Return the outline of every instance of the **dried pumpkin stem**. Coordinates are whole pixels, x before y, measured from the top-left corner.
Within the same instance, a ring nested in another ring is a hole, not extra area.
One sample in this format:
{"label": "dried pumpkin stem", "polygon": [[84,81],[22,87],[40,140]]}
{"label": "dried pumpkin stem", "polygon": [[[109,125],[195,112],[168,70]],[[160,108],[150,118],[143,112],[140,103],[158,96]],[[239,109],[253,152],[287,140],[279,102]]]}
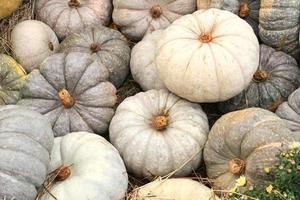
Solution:
{"label": "dried pumpkin stem", "polygon": [[48,45],[49,48],[52,52],[54,50],[54,46],[52,42],[49,42]]}
{"label": "dried pumpkin stem", "polygon": [[237,176],[239,176],[245,172],[245,169],[246,165],[245,161],[238,158],[235,158],[231,160],[228,163],[229,171],[233,174]]}
{"label": "dried pumpkin stem", "polygon": [[250,9],[249,8],[248,4],[244,2],[245,3],[241,3],[240,5],[239,16],[242,18],[244,18],[248,16],[249,14]]}
{"label": "dried pumpkin stem", "polygon": [[92,43],[90,46],[90,51],[91,49],[92,53],[96,53],[101,50],[100,45],[96,43]]}
{"label": "dried pumpkin stem", "polygon": [[80,7],[81,4],[80,3],[78,0],[71,0],[68,2],[68,6],[71,7]]}
{"label": "dried pumpkin stem", "polygon": [[60,100],[62,104],[65,108],[70,108],[74,105],[75,101],[74,99],[66,89],[62,89],[58,94]]}
{"label": "dried pumpkin stem", "polygon": [[267,71],[263,70],[257,70],[255,74],[253,76],[253,81],[256,82],[262,82],[266,80],[267,80],[268,76],[268,75]]}
{"label": "dried pumpkin stem", "polygon": [[156,5],[152,7],[150,11],[151,14],[154,19],[155,17],[155,19],[160,17],[162,14],[162,8],[158,5]]}
{"label": "dried pumpkin stem", "polygon": [[199,39],[200,41],[204,43],[208,43],[212,41],[212,36],[208,34],[204,34],[200,36]]}
{"label": "dried pumpkin stem", "polygon": [[67,179],[71,174],[71,171],[69,167],[61,166],[57,169],[56,169],[54,173],[57,174],[55,178],[55,181],[63,181]]}
{"label": "dried pumpkin stem", "polygon": [[154,119],[153,118],[152,125],[155,129],[161,131],[159,130],[164,130],[168,125],[168,121],[169,121],[167,116],[161,115],[160,116],[156,116]]}

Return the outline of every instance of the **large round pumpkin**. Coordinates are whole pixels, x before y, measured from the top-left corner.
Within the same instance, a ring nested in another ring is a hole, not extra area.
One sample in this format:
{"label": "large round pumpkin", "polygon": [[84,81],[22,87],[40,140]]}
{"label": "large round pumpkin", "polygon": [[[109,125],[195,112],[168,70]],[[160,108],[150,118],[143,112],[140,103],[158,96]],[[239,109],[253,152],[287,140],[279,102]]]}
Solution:
{"label": "large round pumpkin", "polygon": [[62,137],[55,138],[54,145],[51,156],[50,169],[51,174],[48,182],[52,182],[51,186],[40,199],[43,200],[53,200],[53,196],[59,200],[112,200],[118,200],[125,196],[127,190],[128,180],[126,169],[124,164],[117,150],[108,142],[103,137],[87,132],[74,132]]}
{"label": "large round pumpkin", "polygon": [[117,87],[121,86],[127,75],[129,70],[130,53],[130,49],[127,41],[122,34],[115,30],[101,26],[96,28],[88,28],[84,30],[80,33],[75,33],[70,35],[61,43],[60,48],[60,52],[70,53],[71,52],[80,52],[88,55],[92,55],[93,59],[96,60],[106,67],[109,71],[109,80]]}
{"label": "large round pumpkin", "polygon": [[22,4],[22,0],[1,0],[0,3],[0,21],[3,18],[10,16],[13,12],[17,10],[20,5]]}
{"label": "large round pumpkin", "polygon": [[47,58],[41,65],[39,70],[34,70],[27,76],[26,81],[22,90],[23,99],[18,102],[18,104],[29,107],[43,114],[49,118],[56,136],[60,136],[75,131],[85,131],[98,133],[100,134],[105,132],[114,113],[113,107],[116,102],[116,88],[109,82],[107,82],[108,72],[105,67],[92,59],[89,55],[81,53],[72,53],[68,54],[60,53]]}
{"label": "large round pumpkin", "polygon": [[228,112],[245,108],[250,107],[260,107],[271,111],[275,111],[280,104],[287,99],[290,94],[300,86],[300,71],[296,60],[292,57],[285,53],[281,51],[277,51],[274,49],[265,45],[260,45],[260,63],[258,69],[254,75],[250,84],[243,92],[229,100],[225,102],[220,103],[219,109],[224,112]]}
{"label": "large round pumpkin", "polygon": [[[200,105],[191,103],[178,97],[171,93],[165,90],[150,90],[127,98],[118,106],[116,113],[111,122],[109,130],[110,140],[114,146],[118,149],[123,158],[128,170],[138,176],[150,179],[154,176],[163,176],[175,170],[178,170],[175,175],[180,176],[187,175],[200,165],[202,154],[202,149],[206,140],[209,127],[207,118]],[[184,168],[179,168],[185,164]]]}
{"label": "large round pumpkin", "polygon": [[239,111],[236,111],[222,116],[214,125],[209,133],[209,137],[204,149],[204,156],[208,177],[213,181],[215,189],[231,189],[235,184],[237,179],[242,175],[246,176],[247,186],[254,186],[259,187],[264,185],[270,180],[270,176],[263,169],[268,168],[272,169],[280,163],[277,156],[283,148],[282,144],[287,144],[294,141],[295,139],[293,135],[284,122],[272,112],[258,108],[250,108]]}
{"label": "large round pumpkin", "polygon": [[53,133],[49,121],[43,116],[36,112],[16,106],[0,106],[0,186],[0,199],[34,200],[37,193],[37,188],[41,186],[46,176],[50,161],[50,154],[53,144]]}
{"label": "large round pumpkin", "polygon": [[227,100],[232,97],[238,94],[247,87],[259,64],[259,43],[251,27],[246,22],[230,12],[217,9],[209,9],[207,10],[201,10],[189,15],[184,16],[176,21],[164,31],[159,41],[156,54],[156,62],[158,74],[160,78],[169,90],[182,97],[194,102],[215,102]]}
{"label": "large round pumpkin", "polygon": [[49,25],[55,32],[60,39],[62,39],[67,35],[71,33],[77,32],[81,32],[84,27],[91,26],[107,25],[110,21],[112,9],[112,5],[111,0],[36,0],[36,10],[37,18],[42,21]]}
{"label": "large round pumpkin", "polygon": [[11,34],[11,41],[14,54],[20,64],[25,68],[27,72],[29,72],[36,68],[38,68],[44,59],[53,54],[58,50],[59,43],[57,38],[55,34],[51,28],[47,25],[42,22],[35,20],[26,20],[16,25],[13,30]]}
{"label": "large round pumpkin", "polygon": [[22,66],[17,63],[13,58],[9,56],[4,54],[0,54],[0,105],[11,104],[16,104],[19,99],[21,98],[21,94],[20,89],[21,89],[24,82],[25,77],[26,73]]}
{"label": "large round pumpkin", "polygon": [[121,0],[113,0],[114,9],[113,12],[113,21],[127,37],[133,40],[138,40],[142,39],[144,35],[155,30],[163,29],[170,25],[174,21],[184,15],[192,13],[196,10],[196,0],[158,0],[154,1],[142,0],[135,1]]}

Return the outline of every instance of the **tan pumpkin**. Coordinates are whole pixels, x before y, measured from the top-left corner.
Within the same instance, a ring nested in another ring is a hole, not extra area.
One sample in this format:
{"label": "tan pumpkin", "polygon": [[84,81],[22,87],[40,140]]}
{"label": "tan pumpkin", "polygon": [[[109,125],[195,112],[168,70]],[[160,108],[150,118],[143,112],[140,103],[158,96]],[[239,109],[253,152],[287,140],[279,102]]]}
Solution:
{"label": "tan pumpkin", "polygon": [[17,10],[20,5],[22,4],[22,0],[0,0],[0,21],[3,18],[10,16],[13,12]]}

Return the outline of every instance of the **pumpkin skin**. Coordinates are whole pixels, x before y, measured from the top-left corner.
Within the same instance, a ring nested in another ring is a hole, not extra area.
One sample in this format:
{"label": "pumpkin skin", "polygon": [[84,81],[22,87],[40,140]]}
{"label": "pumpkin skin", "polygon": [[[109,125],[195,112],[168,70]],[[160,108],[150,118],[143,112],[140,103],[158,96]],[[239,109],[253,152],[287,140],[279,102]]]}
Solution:
{"label": "pumpkin skin", "polygon": [[12,104],[16,104],[21,97],[21,94],[20,89],[21,89],[24,82],[25,77],[26,73],[22,66],[17,63],[13,58],[9,56],[4,54],[0,54],[0,105]]}
{"label": "pumpkin skin", "polygon": [[300,86],[300,71],[298,67],[297,62],[294,58],[285,53],[281,51],[277,51],[274,49],[265,45],[260,45],[260,62],[259,67],[257,71],[254,75],[252,80],[249,86],[243,92],[229,100],[225,102],[220,103],[219,107],[222,112],[228,112],[236,110],[243,109],[249,107],[260,107],[274,112],[281,103],[286,100],[290,94]]}
{"label": "pumpkin skin", "polygon": [[272,169],[280,163],[277,156],[283,148],[282,145],[294,141],[295,139],[293,135],[284,122],[272,112],[259,108],[250,108],[233,112],[223,115],[214,125],[211,130],[206,144],[204,150],[204,159],[206,166],[208,177],[213,180],[215,190],[216,189],[226,190],[233,188],[237,179],[243,174],[247,180],[247,187],[255,185],[256,187],[260,187],[268,183],[270,176],[264,172],[264,168],[268,167]]}
{"label": "pumpkin skin", "polygon": [[31,72],[34,69],[39,67],[43,60],[49,56],[53,55],[58,49],[59,43],[57,38],[55,34],[51,28],[47,25],[42,22],[35,20],[26,20],[16,25],[11,34],[11,41],[13,50],[16,58],[21,65],[25,68],[27,72]]}
{"label": "pumpkin skin", "polygon": [[37,18],[42,21],[49,25],[54,31],[57,35],[59,39],[63,39],[67,35],[71,33],[77,32],[81,32],[82,29],[89,26],[93,26],[106,25],[109,23],[112,10],[112,5],[111,0],[36,0],[36,10]]}
{"label": "pumpkin skin", "polygon": [[122,34],[115,30],[100,26],[96,28],[88,28],[84,30],[80,33],[75,33],[70,35],[61,43],[60,48],[60,52],[68,53],[73,52],[79,52],[84,53],[88,55],[92,55],[93,59],[98,61],[108,69],[110,74],[108,79],[117,87],[121,86],[127,75],[129,71],[130,51],[131,53],[128,42]]}
{"label": "pumpkin skin", "polygon": [[22,4],[22,0],[1,0],[0,3],[0,20],[11,15],[12,13],[18,9],[18,7]]}
{"label": "pumpkin skin", "polygon": [[209,129],[207,117],[200,105],[191,103],[180,98],[165,90],[148,90],[150,91],[138,93],[134,96],[126,98],[118,107],[109,127],[110,141],[119,151],[129,171],[140,177],[145,177],[150,179],[154,176],[163,176],[176,170],[189,160],[190,160],[184,167],[176,172],[175,176],[182,176],[187,175],[200,165],[202,154],[202,149],[207,138],[207,134]]}
{"label": "pumpkin skin", "polygon": [[50,154],[53,144],[53,134],[50,123],[45,117],[38,113],[33,111],[16,106],[8,105],[10,106],[0,106],[0,157],[1,155],[0,164],[0,199],[34,200],[37,193],[37,188],[41,186],[46,176],[50,161]]}
{"label": "pumpkin skin", "polygon": [[155,61],[155,52],[158,41],[162,33],[162,30],[158,30],[153,32],[146,35],[143,39],[143,40],[136,44],[132,50],[130,63],[131,73],[135,81],[141,86],[144,91],[154,89],[166,89],[163,83],[159,78],[157,74],[156,66]]}
{"label": "pumpkin skin", "polygon": [[116,88],[109,82],[107,82],[108,72],[106,68],[95,61],[88,55],[81,53],[73,53],[67,54],[59,53],[47,58],[41,65],[39,69],[33,70],[27,77],[22,92],[23,97],[17,104],[28,107],[41,113],[49,118],[52,125],[55,136],[61,136],[73,131],[86,131],[101,134],[105,132],[114,113],[113,107],[116,102]]}
{"label": "pumpkin skin", "polygon": [[194,102],[207,103],[227,100],[243,91],[248,85],[259,64],[259,43],[251,27],[246,22],[230,12],[212,8],[212,9],[198,11],[190,15],[187,15],[177,20],[164,31],[158,43],[156,58],[156,63],[158,74],[160,78],[168,89],[179,96]]}
{"label": "pumpkin skin", "polygon": [[[65,136],[55,138],[54,145],[51,156],[50,168],[50,172],[56,171],[58,172],[50,191],[51,194],[60,200],[80,200],[84,199],[95,200],[114,200],[121,199],[125,194],[127,190],[128,180],[126,169],[124,164],[117,150],[108,142],[103,137],[87,132],[74,132]],[[47,191],[41,198],[41,200],[52,200],[53,198]]]}
{"label": "pumpkin skin", "polygon": [[162,29],[167,27],[174,21],[184,15],[192,13],[196,10],[196,4],[195,0],[158,0],[154,1],[140,0],[131,1],[125,0],[113,0],[113,4],[114,8],[113,13],[113,20],[116,25],[120,28],[121,32],[129,38],[133,40],[138,41],[142,39],[144,35],[155,30]]}

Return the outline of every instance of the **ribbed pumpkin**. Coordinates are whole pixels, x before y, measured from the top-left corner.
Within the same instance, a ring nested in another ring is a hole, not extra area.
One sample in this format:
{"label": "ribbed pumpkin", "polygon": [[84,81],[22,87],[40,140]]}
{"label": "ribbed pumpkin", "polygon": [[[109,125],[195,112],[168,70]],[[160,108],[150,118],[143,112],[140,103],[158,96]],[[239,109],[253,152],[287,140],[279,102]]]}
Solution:
{"label": "ribbed pumpkin", "polygon": [[258,69],[254,75],[250,84],[243,92],[229,100],[225,102],[220,103],[219,107],[221,111],[228,112],[245,108],[250,107],[260,107],[271,111],[275,111],[280,104],[287,99],[290,94],[300,86],[300,71],[298,67],[297,61],[292,57],[285,53],[281,51],[277,51],[274,49],[265,45],[260,45],[260,63]]}
{"label": "ribbed pumpkin", "polygon": [[12,13],[18,9],[18,7],[22,4],[22,0],[1,0],[0,3],[0,20],[11,15]]}

